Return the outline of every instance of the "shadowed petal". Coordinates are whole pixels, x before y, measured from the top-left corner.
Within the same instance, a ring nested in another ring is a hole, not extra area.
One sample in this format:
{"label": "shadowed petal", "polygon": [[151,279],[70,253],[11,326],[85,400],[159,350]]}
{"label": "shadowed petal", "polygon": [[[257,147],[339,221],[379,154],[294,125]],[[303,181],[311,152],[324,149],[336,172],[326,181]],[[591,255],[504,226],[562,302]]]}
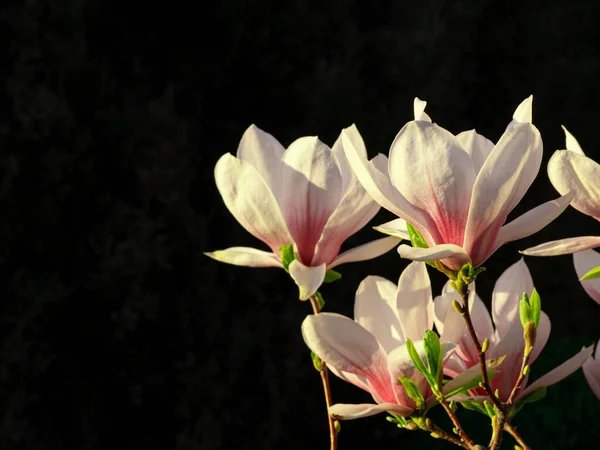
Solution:
{"label": "shadowed petal", "polygon": [[407,228],[407,224],[405,220],[398,218],[378,226],[372,227],[376,230],[382,233],[401,238],[402,239],[410,241],[410,235]]}
{"label": "shadowed petal", "polygon": [[582,366],[583,371],[587,381],[595,395],[600,399],[600,346],[597,345],[595,355],[595,359],[591,357],[586,360]]}
{"label": "shadowed petal", "polygon": [[315,294],[323,282],[327,269],[325,264],[313,267],[306,266],[296,259],[289,266],[289,271],[290,275],[299,288],[299,300],[306,300],[310,297]]}
{"label": "shadowed petal", "polygon": [[371,416],[382,412],[389,411],[404,417],[409,416],[414,410],[414,409],[401,406],[394,403],[382,403],[380,404],[338,404],[332,405],[329,409],[329,414],[336,419],[341,420],[351,420]]}
{"label": "shadowed petal", "polygon": [[456,136],[457,140],[470,157],[476,174],[479,172],[485,161],[490,154],[494,147],[493,142],[478,133],[474,130],[470,130],[461,133]]}
{"label": "shadowed petal", "polygon": [[551,329],[551,323],[549,318],[545,312],[541,310],[540,317],[540,321],[537,329],[536,336],[536,341],[531,355],[529,360],[529,364],[532,364],[537,358],[546,345],[549,338],[550,333]]}
{"label": "shadowed petal", "polygon": [[434,319],[436,328],[440,336],[440,343],[453,343],[458,344],[462,338],[466,330],[466,325],[462,315],[455,310],[452,305],[452,300],[460,298],[457,293],[446,292],[434,299]]}
{"label": "shadowed petal", "polygon": [[233,247],[223,250],[219,250],[212,252],[204,252],[204,254],[218,261],[240,266],[259,267],[282,267],[281,263],[275,254],[247,247]]}
{"label": "shadowed petal", "polygon": [[594,248],[600,247],[600,236],[583,236],[579,237],[568,238],[544,243],[519,252],[522,254],[530,256],[553,256],[571,254]]}
{"label": "shadowed petal", "polygon": [[404,269],[399,279],[397,290],[397,303],[398,317],[405,337],[413,341],[424,339],[426,330],[431,330],[433,327],[433,316],[434,316],[431,286],[425,263],[419,262],[412,262]]}
{"label": "shadowed petal", "polygon": [[[574,264],[578,278],[582,278],[586,273],[600,265],[600,253],[593,250],[587,250],[573,254]],[[585,280],[581,281],[582,286],[590,297],[598,303],[600,304],[600,278]]]}
{"label": "shadowed petal", "polygon": [[391,236],[379,239],[378,239],[354,248],[348,250],[339,255],[328,267],[330,269],[342,264],[372,259],[384,254],[399,244],[402,239]]}
{"label": "shadowed petal", "polygon": [[[415,402],[408,396],[404,387],[398,377],[407,377],[413,381],[426,400],[431,394],[431,390],[423,374],[416,369],[405,344],[403,344],[391,352],[388,356],[388,368],[390,375],[390,382],[393,388],[397,403],[404,406],[412,408],[416,406]],[[415,349],[425,362],[426,358],[423,339],[414,342]]]}

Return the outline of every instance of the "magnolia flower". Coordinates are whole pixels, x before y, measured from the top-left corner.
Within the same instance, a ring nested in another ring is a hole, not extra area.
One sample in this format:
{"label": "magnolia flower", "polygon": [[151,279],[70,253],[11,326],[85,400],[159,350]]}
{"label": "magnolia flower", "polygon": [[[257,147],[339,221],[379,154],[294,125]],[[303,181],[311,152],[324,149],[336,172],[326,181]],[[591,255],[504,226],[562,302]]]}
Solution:
{"label": "magnolia flower", "polygon": [[523,238],[537,232],[557,217],[568,205],[571,196],[566,195],[556,200],[542,204],[505,225],[506,218],[524,195],[538,173],[542,157],[542,140],[536,127],[532,123],[532,96],[520,104],[505,132],[495,146],[491,141],[471,130],[454,135],[434,123],[424,111],[425,102],[415,98],[414,109],[415,120],[406,124],[398,134],[392,144],[387,165],[384,156],[369,162],[358,133],[353,126],[344,130],[342,136],[345,151],[351,166],[363,186],[379,204],[401,218],[385,226],[388,230],[406,221],[420,232],[430,248],[419,248],[402,245],[398,248],[401,257],[421,261],[441,260],[449,269],[457,270],[470,261],[477,268],[504,243]]}
{"label": "magnolia flower", "polygon": [[585,362],[582,367],[584,374],[592,390],[596,396],[600,399],[600,345],[596,346],[595,358],[588,358]]}
{"label": "magnolia flower", "polygon": [[[424,263],[413,262],[401,274],[398,286],[382,277],[370,276],[362,281],[356,293],[354,311],[355,320],[333,313],[322,313],[318,315],[309,315],[302,324],[302,333],[307,346],[326,363],[334,374],[370,393],[376,402],[372,404],[336,404],[329,409],[330,414],[340,419],[352,419],[369,416],[385,411],[407,416],[416,410],[416,404],[407,394],[398,377],[407,377],[413,381],[429,405],[434,399],[431,389],[424,376],[415,368],[405,344],[407,339],[412,340],[418,353],[425,359],[424,340],[425,332],[433,327],[433,305],[429,278]],[[444,392],[450,392],[478,374],[474,371],[445,385]],[[448,354],[453,345],[445,344],[444,351]]]}
{"label": "magnolia flower", "polygon": [[[489,339],[489,350],[485,353],[488,358],[506,357],[490,381],[492,392],[498,390],[499,400],[506,402],[519,376],[525,344],[523,336],[523,328],[519,313],[519,303],[524,293],[531,294],[534,287],[529,270],[522,258],[506,270],[496,282],[492,296],[492,318],[475,291],[475,286],[471,284],[470,291],[469,306],[475,330],[479,340]],[[445,287],[442,295],[435,299],[435,324],[439,332],[457,346],[445,367],[445,374],[453,377],[479,364],[478,354],[464,325],[461,327],[462,316],[452,308],[452,300],[459,300],[458,292],[450,288],[449,283]],[[516,393],[515,402],[536,390],[554,384],[576,371],[592,353],[592,347],[588,347],[528,386],[528,374]],[[550,320],[542,310],[535,343],[528,362],[529,366],[535,361],[547,342],[550,332]],[[470,391],[473,396],[486,395],[481,387]]]}
{"label": "magnolia flower", "polygon": [[[286,149],[271,135],[252,125],[244,133],[235,157],[228,153],[221,157],[214,168],[217,187],[228,209],[244,228],[271,248],[270,252],[244,247],[234,247],[205,254],[215,259],[230,264],[254,267],[282,267],[279,247],[293,244],[297,259],[290,264],[289,273],[300,288],[300,297],[303,301],[314,294],[323,281],[327,270],[344,263],[371,259],[388,251],[400,241],[396,237],[380,239],[339,254],[341,244],[349,237],[365,226],[380,208],[362,187],[349,167],[339,138],[331,149],[314,137],[303,137],[296,140]],[[357,130],[353,140],[361,142],[363,150],[362,156],[367,157]]]}
{"label": "magnolia flower", "polygon": [[[548,164],[548,175],[555,189],[562,194],[572,193],[573,197],[571,204],[577,210],[600,221],[600,165],[586,156],[574,136],[563,126],[566,137],[566,150],[559,150],[554,153]],[[600,236],[581,236],[552,241],[533,247],[521,252],[526,255],[537,256],[550,256],[570,254],[593,248],[600,247]]]}
{"label": "magnolia flower", "polygon": [[582,277],[591,270],[599,266],[600,266],[600,253],[593,250],[587,250],[573,254],[574,265],[582,286],[590,297],[598,303],[600,304],[600,278],[585,280],[581,280]]}

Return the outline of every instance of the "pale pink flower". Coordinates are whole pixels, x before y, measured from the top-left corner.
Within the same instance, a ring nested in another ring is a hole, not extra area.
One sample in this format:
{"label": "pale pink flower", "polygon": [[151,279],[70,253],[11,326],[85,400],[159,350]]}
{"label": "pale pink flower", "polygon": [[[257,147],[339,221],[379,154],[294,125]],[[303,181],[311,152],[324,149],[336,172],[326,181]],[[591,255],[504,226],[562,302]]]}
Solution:
{"label": "pale pink flower", "polygon": [[[577,210],[600,221],[600,165],[586,156],[574,136],[563,126],[566,137],[566,150],[559,150],[554,153],[548,164],[548,175],[555,189],[562,195],[570,193],[574,196],[570,204]],[[526,255],[537,256],[552,256],[575,253],[593,248],[600,247],[600,236],[581,236],[562,239],[541,244],[521,252]]]}
{"label": "pale pink flower", "polygon": [[[330,414],[341,419],[352,419],[369,416],[385,411],[407,416],[414,412],[416,405],[408,396],[398,377],[408,377],[415,383],[427,403],[434,401],[431,389],[425,378],[415,367],[406,348],[406,339],[410,339],[421,356],[425,359],[423,339],[426,331],[433,327],[433,305],[430,282],[424,263],[413,262],[403,271],[397,285],[381,277],[370,276],[363,280],[356,293],[354,311],[355,320],[333,313],[322,313],[318,315],[309,315],[302,324],[302,333],[307,346],[324,361],[334,374],[370,393],[376,402],[368,404],[335,404],[330,409]],[[445,392],[449,392],[477,375],[473,370],[443,387]],[[453,346],[446,343],[444,350],[449,352]]]}
{"label": "pale pink flower", "polygon": [[596,396],[600,399],[600,345],[596,346],[595,358],[590,357],[590,358],[586,360],[582,367],[585,376],[592,390]]}
{"label": "pale pink flower", "polygon": [[582,277],[591,270],[599,266],[600,266],[600,253],[593,250],[587,250],[573,254],[574,265],[582,286],[590,297],[598,303],[600,304],[600,278],[585,280],[581,280]]}
{"label": "pale pink flower", "polygon": [[535,233],[552,221],[567,207],[570,199],[568,195],[541,205],[505,225],[506,218],[524,195],[538,173],[542,157],[542,141],[537,128],[531,123],[532,96],[517,108],[507,129],[495,145],[491,141],[471,130],[454,135],[432,122],[424,112],[425,102],[415,99],[415,120],[407,123],[397,135],[391,147],[387,165],[384,157],[369,162],[362,151],[358,135],[352,127],[342,132],[344,146],[350,165],[365,188],[380,205],[397,215],[400,219],[385,225],[380,231],[398,226],[404,228],[403,221],[407,221],[422,234],[429,248],[418,248],[402,245],[397,249],[402,257],[420,261],[441,260],[448,268],[457,270],[470,261],[475,267],[480,265],[503,244]]}
{"label": "pale pink flower", "polygon": [[[379,210],[379,206],[360,185],[347,162],[340,137],[331,149],[314,137],[303,137],[296,140],[286,149],[271,135],[252,125],[246,130],[239,145],[236,157],[228,153],[220,158],[215,167],[215,176],[217,187],[228,209],[244,228],[271,248],[270,252],[244,247],[237,247],[206,253],[214,259],[236,265],[256,267],[281,267],[279,248],[293,243],[298,258],[289,267],[290,274],[300,289],[300,298],[304,300],[313,295],[322,283],[327,270],[344,263],[366,260],[379,256],[398,244],[398,238],[379,239],[339,254],[341,245],[346,239],[364,227]],[[358,131],[354,128],[348,131],[366,159],[366,151]]]}
{"label": "pale pink flower", "polygon": [[[534,288],[529,270],[522,258],[506,270],[496,282],[492,296],[492,318],[483,303],[476,293],[474,284],[470,286],[469,306],[476,333],[480,342],[489,338],[489,349],[486,353],[487,358],[494,359],[506,356],[490,382],[493,391],[498,390],[500,400],[507,401],[519,376],[524,349],[523,327],[519,315],[519,303],[524,292],[530,296]],[[466,370],[479,365],[478,356],[462,317],[452,306],[452,300],[459,300],[459,294],[447,284],[441,296],[435,298],[435,321],[436,327],[443,337],[442,342],[451,342],[458,345],[445,366],[445,374],[454,377]],[[519,400],[537,389],[554,384],[576,371],[592,353],[592,346],[584,349],[573,357],[527,386],[528,375],[516,393],[515,400]],[[542,310],[535,344],[528,365],[533,364],[546,344],[550,333],[550,320]],[[486,395],[482,387],[470,391],[473,396]]]}

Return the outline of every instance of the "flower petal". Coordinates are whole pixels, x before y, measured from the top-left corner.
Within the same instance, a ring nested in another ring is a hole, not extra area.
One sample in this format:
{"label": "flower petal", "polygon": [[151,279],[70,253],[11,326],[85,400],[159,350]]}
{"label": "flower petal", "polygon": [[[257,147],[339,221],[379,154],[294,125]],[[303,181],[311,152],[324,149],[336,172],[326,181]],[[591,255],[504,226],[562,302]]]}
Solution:
{"label": "flower petal", "polygon": [[356,292],[354,308],[354,315],[355,321],[373,334],[386,352],[387,354],[400,345],[405,341],[398,315],[397,300],[396,292],[398,287],[390,281],[378,276],[367,276],[360,284]]}
{"label": "flower petal", "polygon": [[494,147],[493,142],[478,133],[474,130],[470,130],[461,133],[456,136],[457,140],[470,157],[476,174],[479,172],[485,161],[490,154]]}
{"label": "flower petal", "polygon": [[[600,265],[600,253],[593,250],[587,250],[573,254],[574,265],[576,270],[577,276],[581,279],[586,273]],[[582,286],[590,297],[598,303],[600,304],[600,278],[585,280],[581,281]]]}
{"label": "flower petal", "polygon": [[380,207],[365,190],[357,179],[345,195],[333,213],[329,218],[316,245],[315,253],[311,265],[317,265],[323,263],[331,263],[338,254],[342,243],[348,238],[364,227],[379,211]]}
{"label": "flower petal", "polygon": [[562,128],[565,134],[566,145],[566,149],[570,151],[572,151],[581,155],[585,155],[580,145],[576,139],[566,128],[566,127],[561,125]]}
{"label": "flower petal", "polygon": [[278,252],[279,247],[293,243],[292,239],[276,199],[267,184],[250,163],[238,159],[229,154],[225,154],[220,158],[215,167],[215,178],[217,187],[228,209],[240,224],[253,235],[270,246],[274,253]]}
{"label": "flower petal", "polygon": [[431,330],[433,327],[434,306],[432,298],[431,286],[425,263],[419,262],[411,262],[404,270],[401,274],[399,279],[397,291],[397,302],[398,316],[405,338],[415,341],[424,339],[426,330]]}
{"label": "flower petal", "polygon": [[[339,166],[343,182],[342,192],[347,192],[349,188],[357,179],[346,156],[343,144],[343,133],[342,131],[332,148],[332,152]],[[356,126],[354,124],[344,130],[351,137],[351,141],[354,143],[355,149],[359,154],[362,159],[367,160],[368,156],[364,142]]]}
{"label": "flower petal", "polygon": [[431,122],[431,118],[425,113],[425,109],[428,102],[421,100],[417,97],[415,97],[414,102],[414,120],[417,121],[424,121],[432,123]]}
{"label": "flower petal", "polygon": [[513,120],[520,123],[532,123],[532,109],[533,95],[531,95],[519,104],[513,115]]}
{"label": "flower petal", "polygon": [[440,336],[440,343],[453,343],[458,344],[462,338],[466,330],[466,325],[462,315],[455,310],[452,305],[452,301],[459,298],[458,293],[454,292],[446,292],[434,299],[434,319],[436,328]]}
{"label": "flower petal", "polygon": [[569,192],[574,192],[574,197],[571,204],[575,209],[600,221],[600,164],[585,156],[569,150],[559,150],[553,154],[548,164],[548,175],[551,182],[557,191],[563,195]]}
{"label": "flower petal", "polygon": [[306,300],[310,297],[315,294],[323,282],[327,269],[325,264],[313,267],[306,266],[296,259],[289,266],[289,271],[290,275],[299,288],[299,300]]}
{"label": "flower petal", "polygon": [[596,396],[600,399],[600,346],[597,345],[595,359],[591,357],[586,360],[582,366],[582,369],[590,387]]}
{"label": "flower petal", "polygon": [[532,364],[537,358],[546,345],[549,338],[550,333],[551,329],[551,323],[549,318],[545,312],[541,311],[540,315],[540,319],[536,334],[536,341],[531,355],[529,360],[529,364]]}
{"label": "flower petal", "polygon": [[212,252],[204,252],[204,254],[218,261],[240,266],[259,267],[282,267],[281,263],[275,254],[247,247],[233,247],[223,250],[219,250]]}
{"label": "flower petal", "polygon": [[346,372],[364,377],[369,384],[372,395],[385,401],[395,402],[395,398],[390,383],[389,373],[387,367],[387,356],[381,346],[373,335],[356,322],[339,314],[329,313],[323,313],[316,315],[308,315],[302,323],[301,331],[305,342],[312,351],[330,366],[334,367],[339,371]]}
{"label": "flower petal", "polygon": [[535,178],[540,168],[542,156],[542,141],[538,131],[532,124],[518,123],[509,126],[492,151],[479,172],[474,184],[466,230],[464,246],[467,253],[471,255],[474,266],[480,265],[491,253],[497,234],[509,214],[523,197]]}
{"label": "flower petal", "polygon": [[372,259],[384,254],[399,244],[402,239],[391,236],[379,239],[378,239],[348,250],[337,256],[337,257],[328,267],[330,269],[342,264]]}
{"label": "flower petal", "polygon": [[274,195],[278,193],[280,185],[281,167],[281,162],[285,149],[271,134],[265,132],[257,127],[253,124],[247,129],[243,135],[237,150],[237,158],[247,162],[253,166],[270,188]]}
{"label": "flower petal", "polygon": [[453,244],[442,244],[427,248],[422,248],[412,247],[408,245],[400,245],[398,248],[398,252],[402,258],[410,259],[416,261],[427,261],[442,260],[448,258],[452,258],[458,262],[457,265],[461,267],[471,261],[470,258],[462,248]]}
{"label": "flower petal", "polygon": [[376,230],[382,233],[401,238],[402,239],[410,241],[410,235],[407,228],[407,222],[403,219],[398,218],[378,226],[372,227]]}
{"label": "flower petal", "polygon": [[492,296],[492,316],[498,333],[500,337],[504,336],[515,320],[519,321],[519,307],[523,294],[531,295],[534,288],[533,281],[529,270],[522,257],[521,259],[506,269],[498,279],[495,284]]}
{"label": "flower petal", "polygon": [[581,351],[565,362],[538,379],[527,387],[519,396],[519,398],[523,398],[530,393],[542,387],[546,387],[555,384],[573,373],[582,366],[582,365],[592,354],[593,350],[593,346],[584,347]]}
{"label": "flower petal", "polygon": [[305,264],[311,264],[316,245],[329,218],[333,213],[341,199],[342,178],[336,161],[329,148],[315,137],[304,137],[293,142],[283,156],[283,162],[281,204],[283,214],[291,235],[294,239],[300,259]]}
{"label": "flower petal", "polygon": [[583,236],[579,237],[568,238],[544,243],[519,252],[522,254],[530,256],[553,256],[571,254],[594,248],[600,247],[600,236]]}
{"label": "flower petal", "polygon": [[462,149],[454,136],[446,130],[434,124],[423,121],[408,122],[397,135],[390,149],[389,172],[392,183],[396,188],[411,204],[428,213],[435,227],[429,229],[435,243],[448,243],[462,245],[472,191],[476,175],[469,155]]}
{"label": "flower petal", "polygon": [[486,338],[492,339],[494,332],[492,321],[490,314],[484,303],[476,293],[474,285],[471,286],[469,294],[469,302],[470,312],[476,334],[481,343]]}
{"label": "flower petal", "polygon": [[329,409],[329,414],[336,419],[341,420],[351,420],[371,416],[382,412],[389,411],[404,417],[411,415],[414,409],[401,406],[394,403],[382,403],[380,404],[334,404]]}
{"label": "flower petal", "polygon": [[[412,380],[426,400],[431,394],[431,389],[423,374],[417,370],[412,360],[405,343],[391,352],[388,356],[388,368],[390,375],[390,382],[393,387],[397,403],[403,406],[414,408],[416,405],[413,399],[410,398],[401,382],[399,381],[399,377],[405,377]],[[419,340],[414,342],[415,349],[425,362],[426,359],[424,344],[424,340]]]}

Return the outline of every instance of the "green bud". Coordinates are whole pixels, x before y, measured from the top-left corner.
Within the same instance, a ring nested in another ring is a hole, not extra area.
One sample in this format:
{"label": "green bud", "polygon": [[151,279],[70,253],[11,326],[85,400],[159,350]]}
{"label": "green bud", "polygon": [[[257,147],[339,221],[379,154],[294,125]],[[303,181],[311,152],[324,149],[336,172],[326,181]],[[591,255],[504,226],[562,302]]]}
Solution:
{"label": "green bud", "polygon": [[313,365],[318,372],[322,372],[323,370],[322,362],[320,358],[313,352],[311,350],[311,357],[313,364]]}
{"label": "green bud", "polygon": [[441,436],[436,432],[432,432],[431,431],[430,436],[436,439],[440,438]]}
{"label": "green bud", "polygon": [[459,435],[460,433],[458,429],[457,428],[453,428],[452,430],[454,434],[455,434]]}
{"label": "green bud", "polygon": [[414,421],[407,421],[406,428],[409,430],[414,431],[420,428],[419,427]]}
{"label": "green bud", "polygon": [[452,303],[453,308],[459,313],[462,314],[464,313],[462,305],[456,300],[453,300]]}
{"label": "green bud", "polygon": [[526,376],[527,376],[530,370],[530,366],[529,365],[525,365],[524,369],[523,370],[523,375]]}
{"label": "green bud", "polygon": [[488,350],[489,346],[489,338],[485,338],[482,344],[482,350],[481,348],[482,353],[484,353]]}
{"label": "green bud", "polygon": [[336,434],[339,434],[341,430],[341,425],[339,421],[337,420],[335,420],[334,423],[334,427]]}

